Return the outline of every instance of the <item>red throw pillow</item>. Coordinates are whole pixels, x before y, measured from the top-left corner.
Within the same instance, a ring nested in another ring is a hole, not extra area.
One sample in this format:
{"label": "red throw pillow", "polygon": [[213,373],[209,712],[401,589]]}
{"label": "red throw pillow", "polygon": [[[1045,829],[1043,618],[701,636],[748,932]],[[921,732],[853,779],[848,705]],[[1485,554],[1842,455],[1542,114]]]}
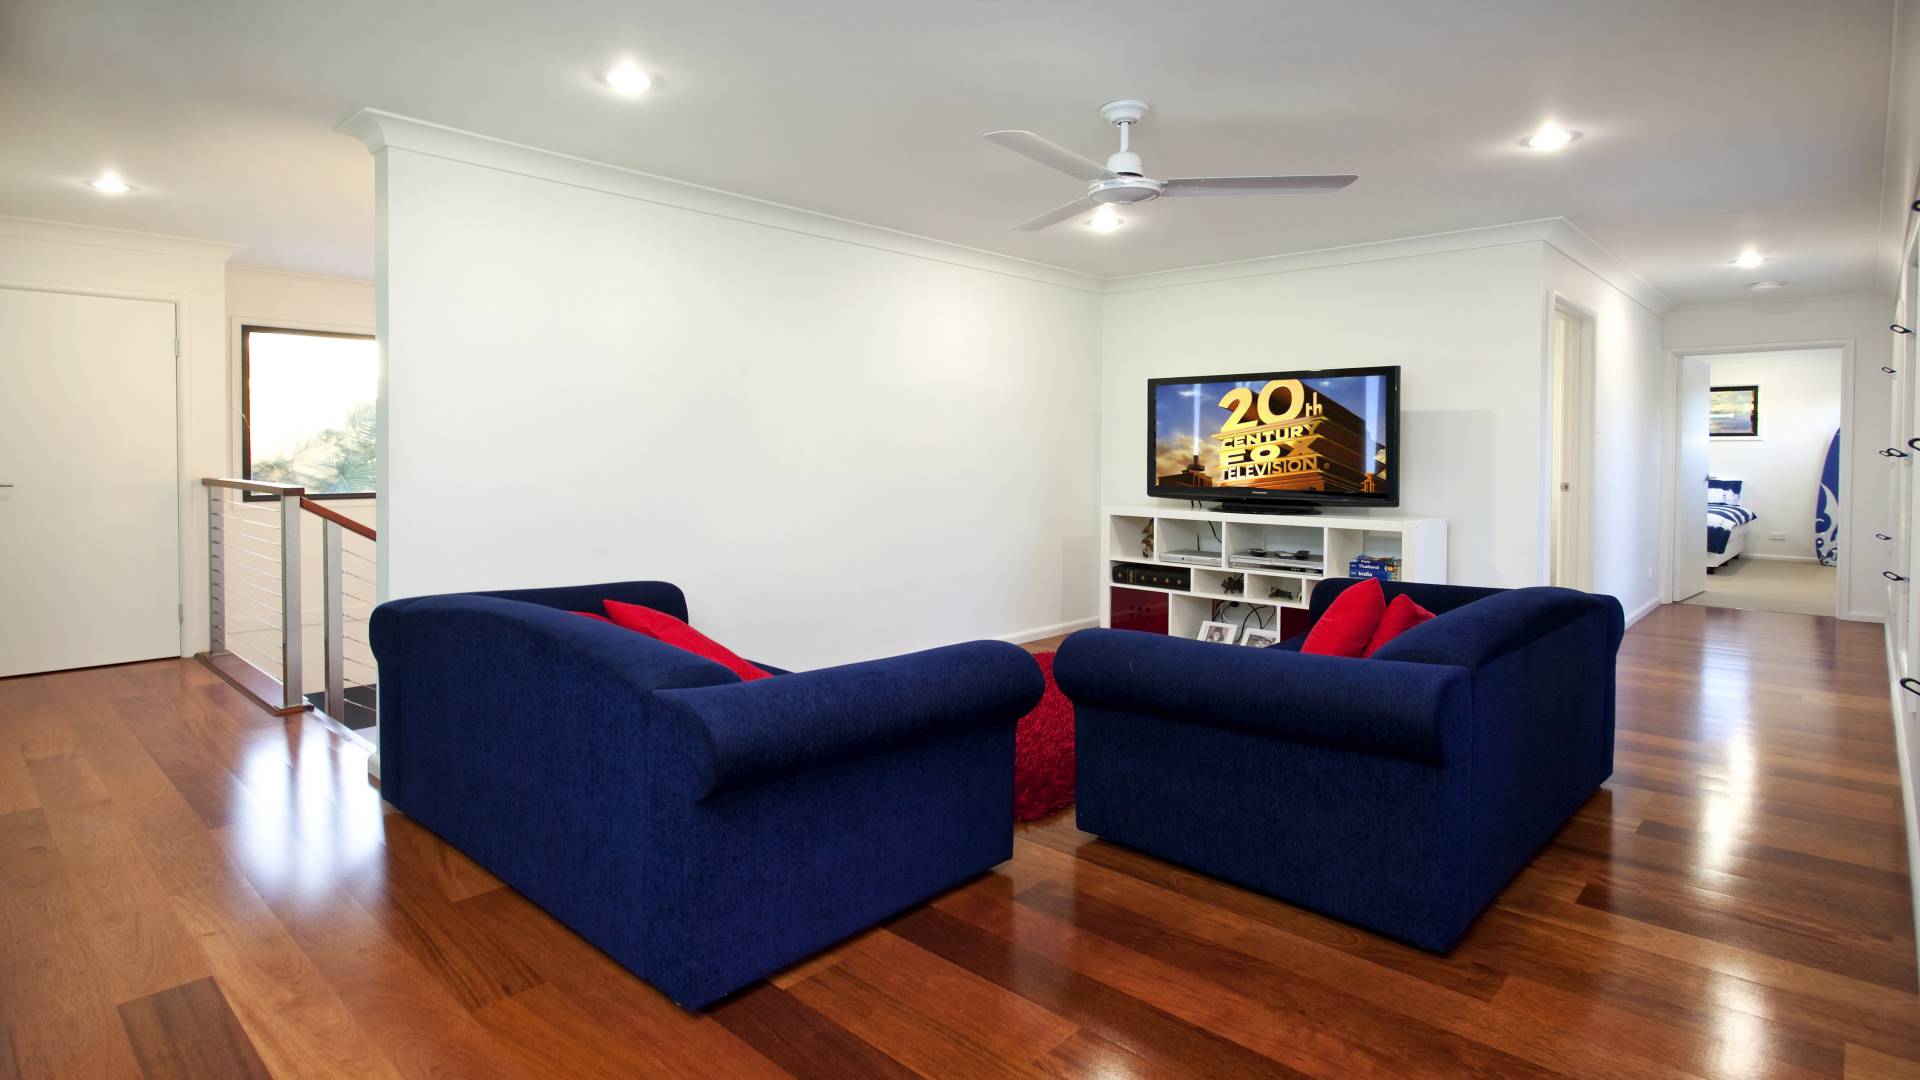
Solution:
{"label": "red throw pillow", "polygon": [[1368,645],[1362,655],[1369,657],[1397,636],[1436,617],[1434,613],[1424,608],[1405,594],[1400,594],[1388,605]]}
{"label": "red throw pillow", "polygon": [[1386,610],[1384,593],[1377,579],[1369,578],[1343,590],[1320,616],[1301,647],[1303,653],[1359,658],[1365,653]]}
{"label": "red throw pillow", "polygon": [[769,673],[757,667],[677,618],[644,606],[629,604],[607,599],[602,603],[611,621],[618,625],[644,634],[727,667],[744,681],[771,677]]}

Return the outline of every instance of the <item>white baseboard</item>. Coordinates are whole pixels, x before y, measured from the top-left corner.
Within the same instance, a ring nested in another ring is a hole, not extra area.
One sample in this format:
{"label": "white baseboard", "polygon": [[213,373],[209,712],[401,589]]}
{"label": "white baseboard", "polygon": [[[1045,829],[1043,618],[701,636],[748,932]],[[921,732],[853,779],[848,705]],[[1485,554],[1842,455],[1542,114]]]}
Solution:
{"label": "white baseboard", "polygon": [[1817,557],[1811,556],[1770,554],[1763,554],[1750,552],[1742,552],[1741,557],[1754,560],[1767,561],[1788,561],[1810,563],[1818,563]]}
{"label": "white baseboard", "polygon": [[1626,613],[1625,626],[1629,628],[1649,614],[1664,602],[1656,596],[1638,607]]}
{"label": "white baseboard", "polygon": [[1097,616],[1084,618],[1031,629],[1001,636],[995,639],[1015,644],[1023,644],[1069,633],[1081,629],[1097,626],[1100,620]]}

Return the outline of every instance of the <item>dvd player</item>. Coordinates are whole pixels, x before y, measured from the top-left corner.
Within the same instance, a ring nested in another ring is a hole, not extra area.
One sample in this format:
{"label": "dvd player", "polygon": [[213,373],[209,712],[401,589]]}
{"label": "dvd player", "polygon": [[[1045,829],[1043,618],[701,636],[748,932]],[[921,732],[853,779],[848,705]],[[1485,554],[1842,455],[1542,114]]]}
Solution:
{"label": "dvd player", "polygon": [[1269,570],[1308,575],[1324,575],[1324,562],[1320,559],[1249,553],[1234,554],[1227,563],[1231,568],[1240,569]]}
{"label": "dvd player", "polygon": [[1223,554],[1219,552],[1210,552],[1202,550],[1184,550],[1180,551],[1163,551],[1158,557],[1160,561],[1215,567],[1223,566]]}

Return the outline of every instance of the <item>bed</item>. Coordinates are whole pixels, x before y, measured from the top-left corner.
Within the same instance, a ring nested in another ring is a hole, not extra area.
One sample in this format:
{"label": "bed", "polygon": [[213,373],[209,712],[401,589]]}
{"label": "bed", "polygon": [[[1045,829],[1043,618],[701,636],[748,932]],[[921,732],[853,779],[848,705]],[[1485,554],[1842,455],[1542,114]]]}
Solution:
{"label": "bed", "polygon": [[1709,497],[1707,511],[1707,564],[1709,573],[1744,553],[1749,525],[1758,518],[1756,513],[1742,505],[1743,481],[1731,479],[1709,477],[1707,481]]}

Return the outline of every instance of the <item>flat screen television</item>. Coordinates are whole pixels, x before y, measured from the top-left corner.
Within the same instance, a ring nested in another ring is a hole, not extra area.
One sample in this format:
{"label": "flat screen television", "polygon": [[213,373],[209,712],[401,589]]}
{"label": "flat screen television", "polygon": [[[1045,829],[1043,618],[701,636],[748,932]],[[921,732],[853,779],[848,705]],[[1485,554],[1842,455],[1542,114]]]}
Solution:
{"label": "flat screen television", "polygon": [[1155,379],[1148,382],[1148,495],[1157,498],[1216,501],[1233,510],[1309,512],[1324,504],[1398,507],[1399,366],[1370,367]]}

